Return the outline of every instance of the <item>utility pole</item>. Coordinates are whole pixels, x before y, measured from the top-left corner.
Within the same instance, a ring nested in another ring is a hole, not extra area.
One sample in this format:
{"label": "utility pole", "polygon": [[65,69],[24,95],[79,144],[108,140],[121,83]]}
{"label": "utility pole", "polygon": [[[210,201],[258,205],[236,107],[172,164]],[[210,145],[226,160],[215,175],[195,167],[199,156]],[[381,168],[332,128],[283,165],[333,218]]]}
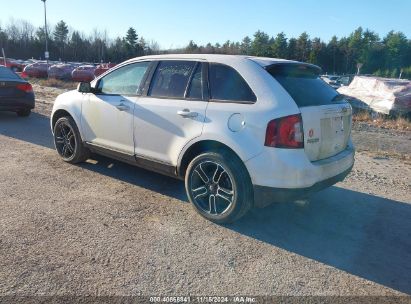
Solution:
{"label": "utility pole", "polygon": [[2,48],[3,59],[4,61],[4,66],[7,67],[6,55],[5,54],[4,48]]}
{"label": "utility pole", "polygon": [[44,10],[45,26],[45,44],[46,48],[45,53],[45,58],[48,66],[49,53],[48,50],[48,33],[47,26],[46,9],[46,0],[40,0],[43,2],[44,6]]}

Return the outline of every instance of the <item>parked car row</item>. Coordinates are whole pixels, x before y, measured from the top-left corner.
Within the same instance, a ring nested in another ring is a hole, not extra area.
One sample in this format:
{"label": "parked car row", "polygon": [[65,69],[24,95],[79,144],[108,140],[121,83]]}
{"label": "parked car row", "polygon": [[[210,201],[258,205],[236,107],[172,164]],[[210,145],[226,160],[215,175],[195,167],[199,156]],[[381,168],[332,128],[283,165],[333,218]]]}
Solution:
{"label": "parked car row", "polygon": [[106,72],[111,68],[116,65],[112,63],[104,63],[97,65],[89,64],[67,63],[48,64],[44,61],[37,61],[39,62],[32,63],[25,66],[22,71],[22,77],[25,78],[29,77],[40,78],[51,78],[63,80],[71,80],[81,82],[81,81],[90,82],[96,77]]}
{"label": "parked car row", "polygon": [[335,89],[337,89],[343,86],[349,86],[354,77],[354,75],[342,75],[344,76],[336,75],[321,75],[321,79]]}
{"label": "parked car row", "polygon": [[48,74],[48,69],[49,65],[45,62],[35,62],[37,63],[30,64],[26,66],[25,67],[23,70],[22,77],[25,78],[29,77],[40,78],[46,78]]}
{"label": "parked car row", "polygon": [[0,57],[0,65],[3,66],[4,66],[16,72],[21,72],[28,63],[21,60],[17,60],[9,58],[5,58],[7,59],[5,61],[3,57]]}

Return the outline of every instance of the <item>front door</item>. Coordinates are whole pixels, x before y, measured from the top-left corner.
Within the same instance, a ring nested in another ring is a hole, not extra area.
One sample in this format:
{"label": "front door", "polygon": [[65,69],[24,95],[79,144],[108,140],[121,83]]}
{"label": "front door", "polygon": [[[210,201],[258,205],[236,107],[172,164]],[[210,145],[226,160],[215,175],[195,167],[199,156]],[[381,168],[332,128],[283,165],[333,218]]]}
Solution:
{"label": "front door", "polygon": [[96,85],[96,93],[91,94],[83,101],[82,110],[82,120],[81,125],[85,141],[94,145],[133,156],[134,154],[133,123],[133,115],[137,97],[138,89],[143,78],[148,69],[150,62],[140,62],[126,65],[116,69],[99,80]]}

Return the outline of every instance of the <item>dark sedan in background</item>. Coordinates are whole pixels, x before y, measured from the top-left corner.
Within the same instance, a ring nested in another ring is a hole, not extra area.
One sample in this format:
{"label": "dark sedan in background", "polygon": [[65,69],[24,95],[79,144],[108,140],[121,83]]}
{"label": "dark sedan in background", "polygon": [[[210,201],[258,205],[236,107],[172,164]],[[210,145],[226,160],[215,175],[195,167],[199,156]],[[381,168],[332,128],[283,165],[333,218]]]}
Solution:
{"label": "dark sedan in background", "polygon": [[29,116],[35,104],[35,98],[33,90],[31,84],[25,80],[20,77],[15,73],[9,69],[3,66],[0,66],[0,111],[11,111],[16,112],[18,116]]}

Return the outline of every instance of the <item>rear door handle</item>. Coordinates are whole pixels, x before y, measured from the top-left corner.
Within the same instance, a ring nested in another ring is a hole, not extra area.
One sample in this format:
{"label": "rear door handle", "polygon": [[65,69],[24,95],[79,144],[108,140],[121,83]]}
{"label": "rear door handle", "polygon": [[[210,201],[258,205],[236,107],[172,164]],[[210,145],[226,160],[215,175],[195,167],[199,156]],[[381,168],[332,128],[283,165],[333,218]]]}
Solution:
{"label": "rear door handle", "polygon": [[122,102],[119,103],[121,104],[116,105],[116,108],[120,111],[126,111],[130,109],[131,108],[127,105],[126,105]]}
{"label": "rear door handle", "polygon": [[193,118],[198,116],[198,113],[196,112],[192,112],[188,109],[185,109],[178,111],[177,114],[185,118]]}

